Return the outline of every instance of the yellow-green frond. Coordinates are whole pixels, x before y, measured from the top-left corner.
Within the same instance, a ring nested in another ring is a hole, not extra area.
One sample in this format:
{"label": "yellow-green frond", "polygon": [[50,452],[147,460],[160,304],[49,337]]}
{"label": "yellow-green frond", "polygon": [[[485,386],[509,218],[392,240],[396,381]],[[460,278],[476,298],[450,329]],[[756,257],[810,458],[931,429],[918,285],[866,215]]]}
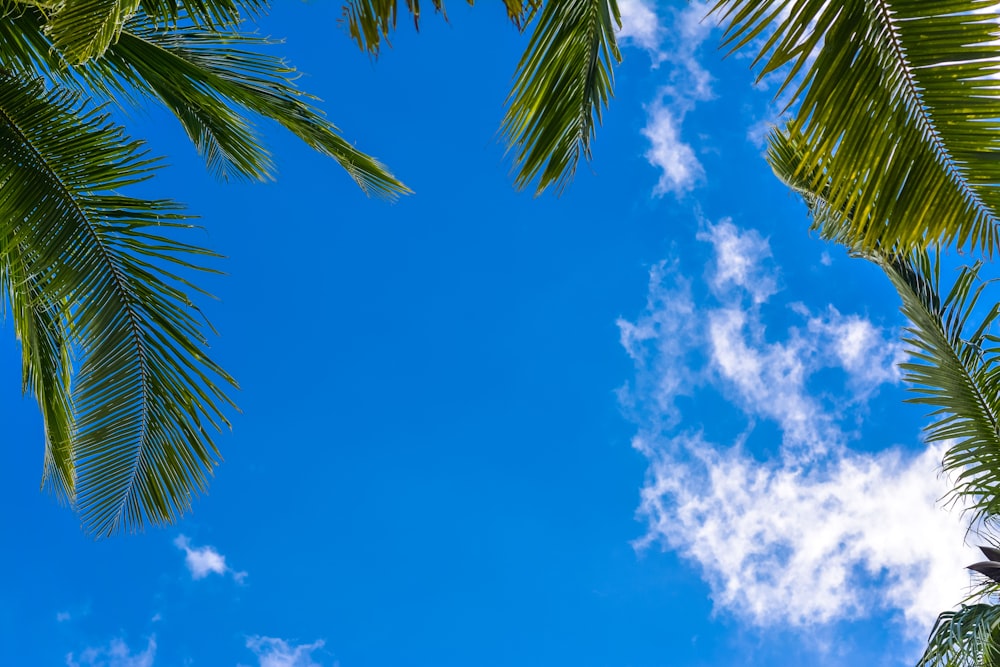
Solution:
{"label": "yellow-green frond", "polygon": [[538,12],[532,37],[520,62],[513,87],[508,99],[509,107],[502,125],[502,131],[514,156],[516,186],[524,189],[537,179],[536,192],[540,193],[551,185],[562,190],[572,177],[581,157],[590,159],[591,144],[602,114],[613,93],[613,68],[621,59],[614,34],[622,24],[616,0],[561,0],[546,3]]}
{"label": "yellow-green frond", "polygon": [[848,0],[840,2],[769,0],[721,0],[715,8],[728,23],[726,43],[734,49],[749,46],[759,47],[756,60],[761,76],[783,71],[784,81],[779,91],[794,91],[794,117],[786,129],[800,141],[801,158],[795,178],[808,177],[808,190],[825,190],[828,203],[836,210],[850,210],[858,243],[865,247],[926,247],[938,242],[951,242],[992,252],[1000,240],[997,225],[1000,208],[1000,88],[994,75],[1000,65],[1000,52],[996,45],[1000,8],[990,0],[933,3],[922,0]]}
{"label": "yellow-green frond", "polygon": [[[67,339],[79,363],[67,385],[72,416],[71,471],[74,476],[74,501],[89,532],[102,535],[175,520],[189,507],[195,494],[204,488],[218,455],[209,432],[226,422],[225,410],[233,405],[222,387],[236,383],[207,356],[207,341],[188,293],[199,290],[183,274],[204,269],[198,263],[211,253],[172,238],[187,226],[177,206],[170,201],[138,199],[121,193],[129,186],[149,178],[156,163],[102,113],[88,109],[78,96],[58,89],[46,91],[42,82],[4,74],[0,76],[0,204],[6,265],[8,289],[19,293],[11,300],[45,314],[33,323],[18,325],[20,333],[30,332],[33,366],[62,364]],[[44,298],[35,299],[31,290],[44,290]],[[64,384],[65,368],[53,378]],[[53,468],[62,471],[66,465],[54,460]],[[48,400],[50,385],[45,385],[42,399]]]}

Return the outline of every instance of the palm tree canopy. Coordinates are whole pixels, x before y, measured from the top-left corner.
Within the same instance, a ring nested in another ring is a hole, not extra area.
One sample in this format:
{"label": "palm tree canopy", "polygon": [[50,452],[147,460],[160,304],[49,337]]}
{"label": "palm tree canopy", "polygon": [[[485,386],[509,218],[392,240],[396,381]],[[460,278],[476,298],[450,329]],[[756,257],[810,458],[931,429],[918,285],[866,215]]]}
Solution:
{"label": "palm tree canopy", "polygon": [[1000,65],[1000,50],[997,45],[1000,10],[992,0],[964,0],[932,3],[925,0],[849,0],[833,3],[805,0],[720,0],[714,9],[727,25],[725,43],[733,49],[754,48],[760,77],[773,73],[783,77],[777,95],[788,94],[794,113],[786,130],[800,142],[801,159],[793,175],[813,192],[823,191],[826,201],[836,210],[851,211],[850,221],[860,247],[925,247],[939,242],[956,243],[992,253],[1000,240],[997,229],[1000,206],[1000,163],[995,156],[1000,144],[1000,93],[995,74]]}
{"label": "palm tree canopy", "polygon": [[227,392],[236,381],[208,357],[203,318],[190,296],[201,291],[192,280],[215,254],[181,240],[189,218],[174,201],[127,196],[129,187],[154,176],[156,160],[99,106],[104,100],[127,106],[158,102],[175,115],[212,171],[223,178],[269,179],[275,167],[252,122],[255,115],[275,120],[316,150],[337,160],[368,195],[391,198],[408,190],[377,161],[354,148],[293,83],[296,71],[270,52],[271,42],[239,31],[242,18],[265,7],[255,0],[82,0],[53,3],[4,0],[0,22],[0,53],[6,68],[0,74],[0,280],[22,350],[22,386],[37,398],[43,415],[46,443],[42,484],[77,507],[86,530],[100,536],[176,520],[204,487],[220,457],[210,434],[228,424],[226,413],[235,407]]}
{"label": "palm tree canopy", "polygon": [[[0,78],[0,280],[22,348],[24,390],[34,393],[43,411],[46,443],[43,484],[78,507],[86,530],[101,536],[175,520],[187,509],[219,459],[210,432],[228,423],[225,413],[234,406],[226,391],[237,383],[207,356],[201,316],[188,294],[201,291],[191,280],[214,254],[179,239],[189,224],[181,207],[171,201],[136,198],[122,194],[129,186],[152,177],[158,163],[99,107],[106,102],[127,106],[159,103],[176,117],[212,172],[223,178],[269,179],[274,174],[274,162],[254,127],[254,116],[274,120],[314,149],[335,159],[367,194],[389,199],[409,191],[380,162],[356,149],[293,82],[297,72],[269,50],[272,42],[242,31],[243,22],[267,8],[265,0],[0,0],[0,55],[6,67]],[[535,29],[519,66],[502,130],[515,154],[517,186],[565,187],[582,157],[589,158],[592,140],[613,89],[612,67],[620,58],[613,31],[621,25],[616,0],[504,0],[507,16],[519,30],[534,22]],[[368,0],[344,5],[344,25],[363,50],[376,55],[397,22],[397,2]],[[407,0],[406,8],[418,22],[421,10],[418,0]],[[441,0],[425,3],[443,14]]]}

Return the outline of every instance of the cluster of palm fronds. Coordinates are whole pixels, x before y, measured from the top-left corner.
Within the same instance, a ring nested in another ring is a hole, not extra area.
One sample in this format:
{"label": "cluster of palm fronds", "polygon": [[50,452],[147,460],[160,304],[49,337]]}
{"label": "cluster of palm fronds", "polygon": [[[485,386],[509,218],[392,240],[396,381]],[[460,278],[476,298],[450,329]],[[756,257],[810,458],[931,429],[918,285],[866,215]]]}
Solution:
{"label": "cluster of palm fronds", "polygon": [[[187,508],[217,458],[209,431],[224,422],[230,376],[208,359],[188,276],[210,252],[176,240],[186,216],[172,201],[127,197],[122,188],[150,177],[157,165],[97,104],[161,104],[175,115],[213,171],[223,177],[268,178],[274,167],[249,117],[272,118],[314,148],[338,161],[367,193],[389,198],[407,189],[377,161],[355,149],[292,82],[294,71],[269,51],[270,45],[241,27],[267,7],[261,0],[0,0],[0,280],[23,351],[24,386],[38,397],[46,423],[45,479],[80,508],[87,528],[99,534],[174,519]],[[805,196],[822,231],[883,268],[902,297],[912,359],[904,368],[920,403],[933,407],[927,439],[950,441],[943,467],[955,475],[954,497],[967,500],[976,519],[988,522],[1000,515],[1000,339],[991,331],[1000,307],[977,307],[984,292],[978,262],[943,289],[935,254],[942,246],[960,247],[988,258],[1000,247],[1000,85],[999,10],[994,0],[844,0],[719,0],[714,12],[727,26],[725,42],[730,48],[754,48],[760,75],[783,76],[792,119],[772,135],[769,158],[777,174]],[[620,21],[616,0],[503,0],[507,16],[518,28],[534,27],[517,72],[502,130],[513,152],[518,187],[563,188],[589,147],[612,92],[612,67],[620,57],[614,36]],[[1000,614],[993,605],[975,605],[941,615],[922,665],[995,665]],[[395,28],[401,6],[418,22],[422,9],[418,0],[350,0],[343,5],[343,25],[363,50],[376,55]],[[426,8],[443,13],[442,0],[430,0]]]}
{"label": "cluster of palm fronds", "polygon": [[[903,335],[912,357],[902,368],[918,403],[932,408],[926,440],[950,442],[942,464],[955,483],[949,499],[969,507],[972,524],[988,526],[1000,517],[1000,342],[995,329],[1000,305],[984,302],[983,260],[960,270],[948,286],[942,286],[939,252],[949,246],[989,259],[1000,247],[1000,79],[1000,9],[993,1],[851,0],[836,3],[787,0],[720,0],[715,9],[728,25],[725,41],[731,48],[756,47],[760,75],[784,76],[781,91],[791,93],[790,120],[771,135],[768,158],[777,175],[805,197],[820,233],[880,266],[897,289],[909,324]],[[988,666],[1000,664],[1000,607],[984,602],[941,614],[920,664],[924,667]],[[996,591],[996,584],[985,580],[973,598]]]}
{"label": "cluster of palm fronds", "polygon": [[[268,179],[275,167],[253,124],[255,115],[273,120],[314,149],[335,159],[368,195],[391,198],[408,190],[376,160],[354,148],[293,83],[296,73],[246,24],[268,8],[264,0],[0,0],[0,302],[9,312],[22,347],[24,389],[35,395],[43,413],[46,445],[43,483],[78,507],[86,529],[98,535],[175,520],[204,486],[218,456],[210,434],[226,422],[233,379],[208,358],[201,316],[190,296],[201,291],[191,280],[214,253],[182,241],[188,218],[175,202],[126,196],[128,186],[151,177],[159,164],[101,105],[161,105],[176,117],[212,172],[223,178]],[[536,26],[519,69],[503,129],[516,156],[518,186],[563,185],[590,148],[595,126],[611,94],[611,68],[619,57],[613,34],[620,21],[615,0],[505,0],[506,15],[517,27]],[[342,6],[342,24],[363,49],[375,55],[398,21],[396,0],[354,0]],[[418,21],[421,9],[418,0],[407,0],[406,8]],[[431,0],[432,11],[444,12],[441,0]]]}

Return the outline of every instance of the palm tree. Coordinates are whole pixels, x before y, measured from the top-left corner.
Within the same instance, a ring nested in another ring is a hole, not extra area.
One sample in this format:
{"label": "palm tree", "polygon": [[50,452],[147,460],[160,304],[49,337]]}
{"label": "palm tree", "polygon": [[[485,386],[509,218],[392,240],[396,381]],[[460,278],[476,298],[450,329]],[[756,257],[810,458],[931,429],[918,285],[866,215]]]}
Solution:
{"label": "palm tree", "polygon": [[[787,130],[772,134],[768,156],[777,176],[803,196],[810,210],[814,227],[825,239],[844,244],[853,254],[876,264],[886,273],[902,300],[901,310],[909,323],[902,338],[909,348],[910,360],[901,365],[909,390],[917,395],[908,402],[931,407],[930,421],[924,428],[926,441],[948,443],[941,466],[954,485],[944,502],[964,507],[972,525],[988,536],[1000,515],[1000,337],[993,332],[1000,317],[1000,303],[980,303],[991,281],[981,279],[982,261],[961,268],[947,292],[941,286],[941,265],[936,252],[917,247],[905,248],[902,243],[866,248],[851,217],[856,211],[831,205],[826,198],[831,189],[825,181],[818,190],[809,189],[816,180],[813,172],[803,168],[806,150],[800,137]],[[941,613],[917,667],[993,667],[1000,664],[1000,605],[983,602],[1000,593],[1000,585],[995,580],[982,578],[959,610]],[[997,550],[983,549],[992,560]]]}
{"label": "palm tree", "polygon": [[236,382],[207,356],[202,319],[188,294],[201,291],[191,280],[213,253],[180,240],[189,218],[172,200],[128,197],[128,187],[152,176],[159,164],[97,104],[110,100],[126,105],[158,102],[174,113],[213,171],[223,177],[267,179],[274,167],[247,117],[257,114],[275,120],[317,150],[334,158],[367,193],[388,198],[407,189],[375,160],[352,147],[293,84],[294,70],[268,51],[267,41],[239,32],[241,16],[264,6],[253,0],[113,0],[72,2],[3,2],[0,31],[0,281],[22,349],[24,388],[36,396],[44,418],[45,442],[43,485],[78,507],[85,528],[98,536],[174,520],[189,507],[194,493],[204,488],[218,455],[210,431],[228,423],[225,412],[234,405],[225,390]]}
{"label": "palm tree", "polygon": [[[191,281],[213,252],[181,241],[188,217],[175,202],[126,196],[127,187],[151,177],[159,165],[100,105],[161,104],[177,118],[213,173],[223,178],[268,179],[275,167],[249,119],[255,115],[272,119],[318,151],[335,159],[368,195],[390,198],[409,191],[377,161],[354,148],[293,83],[295,70],[269,51],[271,44],[240,29],[268,6],[264,0],[7,0],[0,7],[0,281],[22,349],[23,389],[34,394],[42,410],[45,434],[43,486],[77,506],[85,529],[98,536],[173,521],[187,510],[219,458],[210,433],[228,423],[225,412],[235,407],[226,390],[236,381],[208,357],[200,313],[188,295],[202,291]],[[537,26],[521,61],[503,130],[515,152],[517,186],[565,187],[581,156],[590,157],[590,142],[612,89],[611,67],[620,58],[613,33],[620,20],[615,0],[504,0],[508,16],[520,29],[532,22]],[[349,1],[343,8],[344,26],[362,48],[375,55],[398,19],[395,0]],[[406,7],[419,20],[419,0],[407,0]],[[434,10],[443,11],[442,0],[432,0]]]}
{"label": "palm tree", "polygon": [[[821,234],[880,266],[898,291],[909,325],[903,336],[912,356],[902,367],[916,403],[932,408],[925,431],[928,442],[949,442],[942,465],[955,484],[948,499],[966,505],[972,524],[989,534],[1000,514],[1000,338],[992,331],[1000,315],[1000,304],[980,304],[987,282],[980,279],[981,261],[964,268],[946,291],[941,288],[940,247],[953,245],[989,256],[998,249],[1000,213],[1000,88],[995,77],[1000,66],[1000,10],[995,3],[979,0],[934,3],[923,0],[849,0],[833,3],[798,0],[719,0],[715,9],[727,24],[724,43],[732,49],[755,47],[759,76],[782,76],[777,95],[788,94],[789,121],[770,136],[768,159],[779,178],[803,195]],[[958,610],[941,613],[919,663],[920,667],[1000,666],[1000,606],[987,602],[1000,592],[1000,584],[983,580]]]}
{"label": "palm tree", "polygon": [[1000,64],[997,42],[1000,11],[991,0],[932,2],[925,0],[847,0],[829,3],[806,0],[719,0],[714,10],[727,26],[724,44],[732,49],[753,48],[760,76],[782,77],[777,96],[789,94],[787,110],[794,111],[784,130],[800,143],[802,160],[793,173],[796,178],[809,174],[806,190],[823,193],[832,208],[853,212],[850,221],[856,242],[866,249],[893,246],[911,248],[953,243],[991,253],[1000,240],[997,228],[1000,205],[1000,162],[995,159],[1000,143],[1000,97],[995,75]]}

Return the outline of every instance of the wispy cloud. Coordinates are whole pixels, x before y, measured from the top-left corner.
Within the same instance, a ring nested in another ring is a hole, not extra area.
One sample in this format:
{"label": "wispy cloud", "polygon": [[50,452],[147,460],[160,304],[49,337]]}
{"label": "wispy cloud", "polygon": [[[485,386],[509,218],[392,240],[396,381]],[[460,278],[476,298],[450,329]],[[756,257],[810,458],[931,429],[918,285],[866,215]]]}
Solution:
{"label": "wispy cloud", "polygon": [[130,648],[122,638],[112,639],[106,647],[88,648],[81,652],[78,660],[72,652],[66,656],[66,667],[153,667],[157,647],[155,637],[151,636],[147,641],[145,649],[137,653],[133,654]]}
{"label": "wispy cloud", "polygon": [[621,14],[622,26],[617,36],[618,40],[625,45],[632,44],[645,50],[649,53],[655,65],[662,61],[664,55],[661,51],[663,36],[663,28],[657,15],[655,3],[650,0],[619,0],[618,5]]}
{"label": "wispy cloud", "polygon": [[198,580],[213,574],[225,575],[230,574],[237,583],[242,583],[248,574],[244,571],[236,571],[227,565],[225,556],[221,555],[213,546],[192,547],[189,538],[184,535],[179,535],[174,541],[174,545],[185,552],[185,563],[193,579]]}
{"label": "wispy cloud", "polygon": [[666,104],[662,99],[655,102],[647,109],[648,115],[647,123],[642,130],[642,134],[650,141],[650,147],[644,154],[650,164],[660,169],[661,174],[653,191],[657,197],[672,193],[679,196],[688,193],[704,180],[705,172],[692,147],[681,139],[680,130],[683,114],[678,114],[675,105]]}
{"label": "wispy cloud", "polygon": [[[899,382],[896,364],[903,354],[897,336],[857,314],[842,314],[831,306],[816,312],[801,304],[788,304],[799,322],[779,337],[765,322],[761,307],[778,293],[778,275],[765,238],[724,221],[706,228],[699,238],[712,244],[714,257],[705,276],[709,303],[695,303],[693,285],[666,262],[653,269],[646,311],[633,322],[620,322],[623,345],[636,364],[636,379],[621,393],[624,406],[640,428],[633,444],[650,462],[639,514],[649,525],[637,548],[660,544],[676,550],[697,565],[711,589],[715,605],[756,626],[804,626],[864,616],[873,612],[897,611],[912,634],[924,636],[936,614],[959,601],[970,580],[961,568],[973,554],[964,544],[965,529],[958,517],[936,505],[947,485],[937,474],[942,450],[932,447],[915,454],[895,448],[872,454],[852,450],[853,431],[865,413],[866,402],[883,384]],[[710,425],[680,411],[676,399],[681,396],[727,398],[730,412],[714,412]],[[781,442],[766,443],[753,429],[758,420],[776,424]],[[725,423],[733,424],[728,436],[719,433]]]}
{"label": "wispy cloud", "polygon": [[256,656],[259,662],[259,667],[322,667],[320,663],[314,661],[312,655],[314,651],[322,648],[326,643],[322,640],[318,640],[310,644],[295,644],[283,639],[263,636],[254,636],[247,639],[246,645]]}
{"label": "wispy cloud", "polygon": [[681,196],[691,191],[704,180],[705,172],[692,146],[684,140],[682,130],[685,117],[699,103],[713,98],[711,74],[700,64],[698,53],[703,43],[711,33],[713,22],[702,20],[711,8],[710,2],[690,2],[686,8],[672,13],[671,42],[667,48],[663,45],[661,24],[649,3],[640,3],[643,8],[633,7],[628,10],[636,16],[640,14],[646,17],[644,25],[655,25],[656,41],[651,36],[646,41],[657,44],[651,51],[655,53],[654,63],[668,62],[669,66],[666,70],[669,82],[660,88],[655,98],[647,107],[648,118],[642,133],[651,143],[645,155],[650,164],[660,170],[661,174],[654,189],[654,196],[670,194]]}

